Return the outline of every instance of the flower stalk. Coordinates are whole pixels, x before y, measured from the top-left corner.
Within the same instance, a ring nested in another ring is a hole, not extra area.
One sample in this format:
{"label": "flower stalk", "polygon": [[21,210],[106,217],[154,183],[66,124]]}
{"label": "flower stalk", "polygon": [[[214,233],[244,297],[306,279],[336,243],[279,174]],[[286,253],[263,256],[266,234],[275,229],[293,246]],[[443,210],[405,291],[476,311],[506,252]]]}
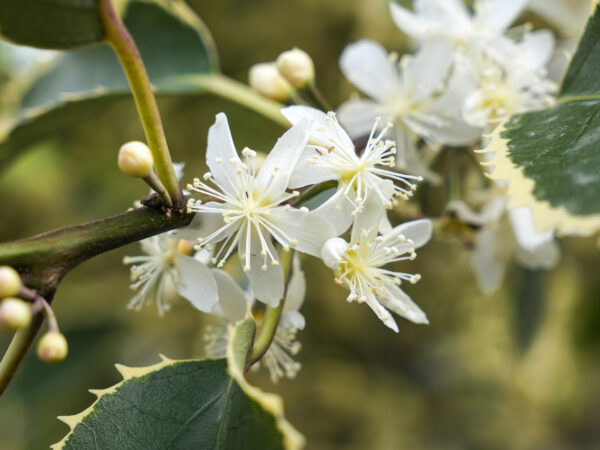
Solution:
{"label": "flower stalk", "polygon": [[146,70],[134,40],[115,11],[111,0],[99,0],[99,11],[104,25],[106,42],[111,45],[118,57],[130,84],[138,111],[145,133],[148,144],[152,152],[157,173],[166,190],[160,193],[165,206],[183,207],[183,195],[174,170],[160,116],[158,108]]}

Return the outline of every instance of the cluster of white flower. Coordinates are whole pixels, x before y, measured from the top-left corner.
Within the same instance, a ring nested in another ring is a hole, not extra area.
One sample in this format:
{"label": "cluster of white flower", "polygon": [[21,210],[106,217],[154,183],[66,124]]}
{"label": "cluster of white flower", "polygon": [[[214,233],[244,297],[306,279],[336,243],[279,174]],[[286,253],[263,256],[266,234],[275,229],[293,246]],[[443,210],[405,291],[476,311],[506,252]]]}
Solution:
{"label": "cluster of white flower", "polygon": [[[416,55],[391,56],[377,42],[363,40],[348,46],[341,55],[340,66],[347,78],[370,99],[352,99],[341,105],[336,114],[300,104],[282,108],[282,114],[292,125],[262,162],[253,149],[245,148],[238,155],[225,114],[218,114],[208,134],[206,161],[209,171],[189,185],[188,213],[197,213],[190,227],[141,241],[145,255],[125,259],[132,264],[133,287],[138,291],[129,305],[136,308],[154,298],[161,313],[168,308],[169,298],[176,293],[188,299],[198,310],[220,317],[222,324],[209,329],[206,337],[209,356],[224,355],[227,326],[251,315],[259,322],[264,308],[276,308],[284,301],[277,331],[263,361],[274,379],[295,376],[300,366],[292,358],[299,350],[296,333],[306,323],[300,312],[306,289],[298,252],[318,257],[333,271],[335,281],[349,290],[348,302],[366,303],[387,327],[399,331],[391,311],[415,323],[428,323],[426,315],[401,288],[403,282],[416,283],[421,275],[393,271],[388,265],[416,258],[416,251],[432,237],[432,222],[424,218],[393,227],[385,211],[411,196],[421,179],[437,180],[426,155],[434,155],[443,146],[480,146],[484,135],[510,114],[540,108],[552,102],[554,87],[544,69],[554,50],[553,36],[547,31],[531,32],[526,25],[508,29],[529,2],[525,0],[476,0],[472,14],[460,0],[415,0],[414,12],[391,2],[390,11],[395,24],[419,45]],[[503,271],[500,254],[509,248],[499,243],[498,223],[506,211],[504,198],[494,189],[481,213],[473,212],[464,201],[456,199],[448,205],[448,213],[479,230],[472,259],[482,290],[489,292],[499,285]],[[250,81],[260,93],[281,100],[280,81],[266,75],[285,76],[296,90],[314,89],[314,68],[309,56],[297,49],[280,56],[277,68],[253,67]],[[559,258],[552,233],[536,234],[528,210],[509,212],[515,239],[513,254],[527,266],[550,267]],[[236,252],[247,281],[246,290],[222,267]],[[327,198],[305,203],[311,191],[334,182],[338,187]],[[286,282],[280,254],[294,250],[290,279]],[[342,237],[350,228],[349,241]]]}

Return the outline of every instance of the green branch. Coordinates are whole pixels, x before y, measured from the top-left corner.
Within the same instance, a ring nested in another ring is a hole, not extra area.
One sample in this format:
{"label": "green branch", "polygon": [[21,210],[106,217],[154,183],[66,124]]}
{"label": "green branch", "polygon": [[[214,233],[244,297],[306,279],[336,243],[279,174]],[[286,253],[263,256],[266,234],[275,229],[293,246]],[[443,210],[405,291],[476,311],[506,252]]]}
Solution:
{"label": "green branch", "polygon": [[99,10],[106,34],[105,41],[111,45],[118,57],[130,84],[138,111],[145,133],[148,144],[152,152],[157,173],[159,178],[164,185],[169,195],[162,198],[167,207],[173,204],[177,207],[183,207],[183,196],[173,166],[159,112],[158,108],[147,73],[135,42],[114,9],[111,0],[99,0]]}

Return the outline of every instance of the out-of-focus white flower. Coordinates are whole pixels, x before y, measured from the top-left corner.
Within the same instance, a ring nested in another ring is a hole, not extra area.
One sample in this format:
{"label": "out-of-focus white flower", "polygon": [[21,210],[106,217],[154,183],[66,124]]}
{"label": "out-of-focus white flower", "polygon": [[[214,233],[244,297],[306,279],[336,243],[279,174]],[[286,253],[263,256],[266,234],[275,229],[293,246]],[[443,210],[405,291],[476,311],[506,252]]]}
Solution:
{"label": "out-of-focus white flower", "polygon": [[178,245],[179,239],[171,233],[164,233],[140,241],[144,255],[123,258],[124,264],[134,264],[131,268],[131,287],[138,291],[127,305],[132,309],[139,309],[147,302],[156,302],[159,314],[163,315],[170,307],[170,300],[177,293],[188,300],[197,309],[204,312],[210,312],[217,303],[217,284],[212,273],[204,264],[190,256],[178,252]]}
{"label": "out-of-focus white flower", "polygon": [[533,220],[530,210],[526,207],[509,210],[508,215],[512,233],[504,227],[501,221],[506,210],[506,200],[499,196],[493,196],[483,207],[479,213],[474,211],[464,201],[454,201],[449,204],[448,209],[454,212],[458,218],[469,224],[479,228],[477,232],[471,257],[471,262],[479,287],[484,294],[491,294],[499,288],[502,282],[508,261],[513,257],[523,266],[532,269],[551,269],[559,262],[560,252],[551,230],[540,234],[535,231]]}
{"label": "out-of-focus white flower", "polygon": [[307,119],[312,122],[309,141],[290,179],[289,188],[296,188],[319,183],[328,180],[338,180],[337,192],[313,212],[329,220],[336,228],[337,234],[343,233],[351,225],[353,218],[362,208],[364,203],[369,196],[374,196],[382,208],[392,208],[392,202],[396,196],[407,198],[411,196],[421,178],[396,172],[385,167],[394,167],[396,150],[393,141],[383,140],[390,125],[377,132],[378,122],[373,125],[365,147],[360,155],[357,154],[354,144],[346,132],[339,124],[333,112],[325,113],[314,108],[303,106],[293,106],[282,109],[282,113],[293,125]]}
{"label": "out-of-focus white flower", "polygon": [[580,35],[584,26],[592,11],[594,2],[590,0],[531,0],[529,8],[544,18],[557,28],[561,35],[568,38],[578,38]]}
{"label": "out-of-focus white flower", "polygon": [[503,36],[508,27],[515,21],[526,7],[530,0],[476,0],[474,6],[474,14],[470,13],[462,0],[415,0],[413,6],[414,12],[393,2],[389,3],[392,18],[397,27],[413,39],[420,43],[435,41],[444,41],[468,53],[474,49],[486,51],[497,45],[502,45]]}
{"label": "out-of-focus white flower", "polygon": [[394,124],[398,166],[419,175],[431,176],[426,164],[422,159],[417,145],[420,137],[429,144],[464,145],[472,143],[480,137],[480,130],[465,124],[460,115],[464,98],[474,87],[472,74],[464,71],[462,66],[452,67],[454,57],[453,46],[445,42],[436,42],[426,45],[414,56],[404,55],[399,62],[394,55],[389,55],[377,42],[362,40],[346,47],[340,58],[340,67],[345,76],[360,90],[373,100],[357,99],[346,101],[338,111],[341,120],[353,138],[367,136],[376,118],[381,117],[384,124],[390,122]]}
{"label": "out-of-focus white flower", "polygon": [[329,222],[304,208],[294,208],[284,202],[298,196],[298,192],[286,193],[291,174],[308,140],[308,122],[303,122],[293,127],[282,136],[267,157],[258,173],[254,168],[256,152],[246,148],[242,151],[244,162],[239,158],[232,140],[226,116],[221,112],[209,130],[206,160],[210,171],[202,177],[215,187],[197,179],[187,188],[215,200],[207,203],[191,199],[188,204],[188,210],[199,213],[199,246],[212,245],[223,242],[213,258],[214,263],[221,267],[237,246],[240,259],[256,298],[272,306],[276,306],[282,298],[284,291],[283,273],[272,239],[280,243],[284,249],[294,248],[312,255],[319,255],[324,242],[335,235],[335,230]]}
{"label": "out-of-focus white flower", "polygon": [[431,239],[432,228],[431,221],[424,219],[401,224],[380,236],[374,228],[371,215],[362,213],[357,216],[352,231],[352,235],[350,243],[340,238],[329,239],[323,248],[322,257],[325,264],[334,270],[336,282],[347,287],[350,291],[348,302],[366,303],[383,323],[398,333],[398,326],[388,309],[415,323],[424,324],[429,323],[425,314],[400,287],[403,281],[414,283],[420,280],[420,275],[392,271],[383,267],[388,264],[400,261],[413,260],[416,256],[415,249],[419,248]]}
{"label": "out-of-focus white flower", "polygon": [[470,124],[481,128],[492,127],[510,115],[521,112],[545,108],[553,103],[557,85],[547,78],[545,67],[554,52],[554,38],[551,32],[544,30],[526,34],[520,41],[507,43],[501,51],[497,52],[495,60],[482,56],[472,60],[474,73],[478,74],[478,87],[466,98],[463,113],[464,119]]}
{"label": "out-of-focus white flower", "polygon": [[[304,301],[306,290],[306,282],[304,273],[301,268],[300,259],[296,253],[292,261],[292,270],[285,296],[285,302],[283,307],[279,324],[269,348],[261,361],[254,365],[252,369],[258,369],[263,363],[269,372],[271,379],[275,383],[284,376],[290,378],[295,377],[302,365],[292,358],[301,350],[301,344],[296,340],[297,332],[305,328],[305,318],[299,311]],[[243,318],[244,314],[239,315],[241,310],[252,307],[254,300],[253,292],[237,292],[230,296],[223,295],[220,287],[219,294],[219,302],[211,313],[220,317],[222,321],[218,324],[208,326],[204,336],[205,344],[205,351],[208,357],[215,358],[220,358],[226,355],[228,340],[228,328],[233,324]]]}

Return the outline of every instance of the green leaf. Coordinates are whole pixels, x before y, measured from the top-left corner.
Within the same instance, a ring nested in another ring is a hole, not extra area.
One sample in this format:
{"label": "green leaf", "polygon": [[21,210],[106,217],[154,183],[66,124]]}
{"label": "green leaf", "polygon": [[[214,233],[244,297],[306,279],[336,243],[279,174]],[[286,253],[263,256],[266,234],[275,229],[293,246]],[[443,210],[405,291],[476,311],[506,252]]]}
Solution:
{"label": "green leaf", "polygon": [[128,368],[117,364],[117,368],[125,379],[118,384],[103,391],[90,391],[99,397],[92,406],[78,415],[59,418],[71,427],[70,433],[60,442],[51,447],[55,449],[109,448],[130,449],[165,449],[169,448],[202,449],[294,449],[303,446],[302,438],[283,417],[280,398],[248,386],[246,382],[228,374],[226,359],[197,361],[175,361],[162,357],[162,362],[146,368]]}
{"label": "green leaf", "polygon": [[35,47],[59,49],[66,49],[85,45],[101,41],[105,35],[98,9],[97,0],[1,0],[0,5],[0,35],[16,43]]}
{"label": "green leaf", "polygon": [[600,79],[600,7],[597,6],[589,21],[563,82],[556,105],[547,109],[513,116],[496,130],[488,147],[484,152],[494,153],[494,159],[488,163],[493,167],[490,177],[508,182],[508,193],[515,207],[522,206],[531,207],[538,230],[556,229],[559,234],[592,235],[600,231]]}
{"label": "green leaf", "polygon": [[[132,98],[127,80],[116,56],[107,44],[102,44],[94,47],[71,51],[61,56],[57,63],[37,80],[25,94],[22,100],[22,111],[0,135],[5,137],[0,144],[0,165],[7,162],[19,152],[45,139],[56,137],[60,138],[80,124],[92,119],[122,98]],[[123,20],[136,41],[150,78],[157,94],[183,94],[200,92],[199,86],[187,82],[189,77],[209,74],[218,71],[216,53],[212,38],[199,18],[181,0],[129,0],[124,7]],[[178,79],[186,78],[185,83]]]}

